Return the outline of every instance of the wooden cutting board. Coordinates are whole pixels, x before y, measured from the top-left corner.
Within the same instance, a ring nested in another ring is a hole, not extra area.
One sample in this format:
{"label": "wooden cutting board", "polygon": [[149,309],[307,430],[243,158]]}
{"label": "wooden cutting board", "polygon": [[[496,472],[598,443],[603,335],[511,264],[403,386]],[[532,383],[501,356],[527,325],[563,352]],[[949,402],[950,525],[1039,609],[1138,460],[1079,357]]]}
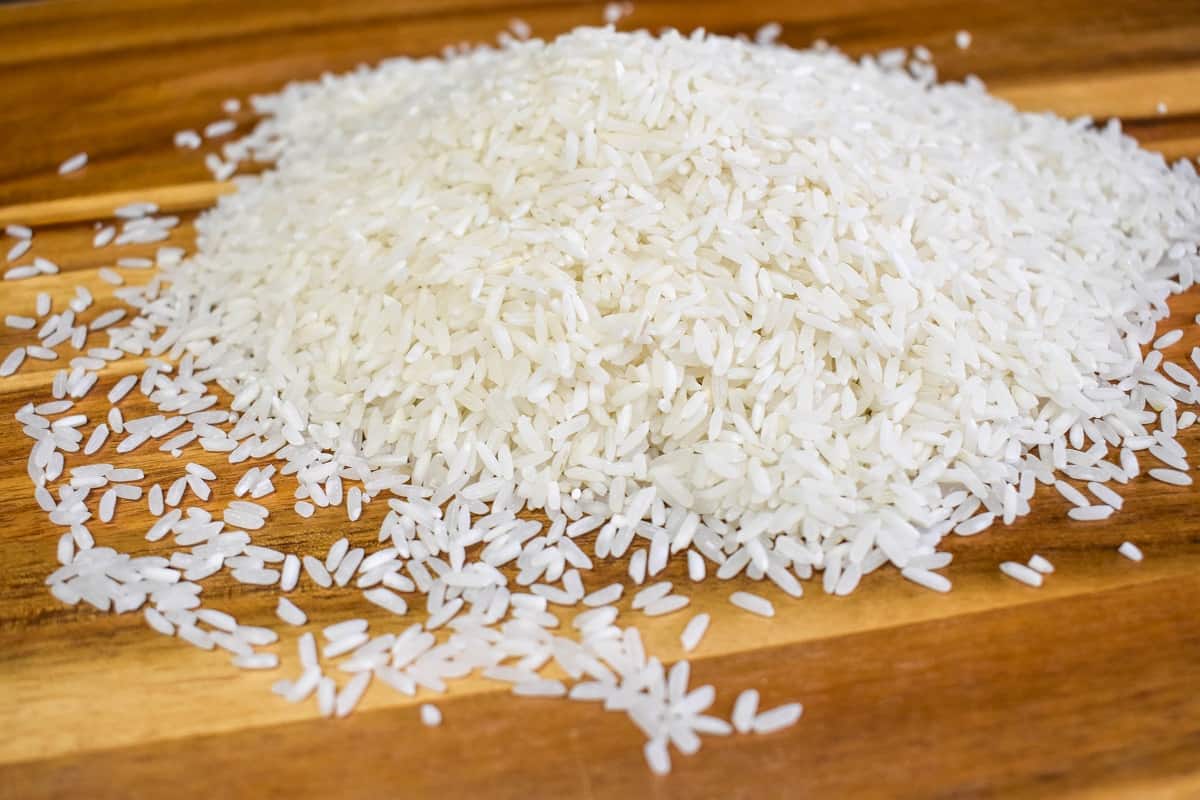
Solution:
{"label": "wooden cutting board", "polygon": [[[738,690],[756,686],[766,706],[798,699],[807,707],[800,725],[773,736],[708,737],[697,757],[675,757],[673,775],[656,779],[643,764],[640,735],[625,716],[580,703],[514,698],[492,682],[468,679],[437,700],[446,718],[440,729],[420,726],[415,702],[377,686],[348,720],[319,720],[313,705],[291,706],[268,693],[272,680],[297,673],[293,632],[283,634],[281,671],[241,674],[219,653],[204,652],[149,631],[139,614],[111,615],[57,603],[44,588],[59,532],[34,505],[24,465],[29,445],[11,416],[25,401],[44,398],[59,363],[29,362],[0,388],[0,797],[74,797],[701,797],[1200,796],[1200,491],[1138,479],[1125,489],[1126,510],[1104,523],[1070,522],[1058,494],[1039,489],[1034,514],[1010,528],[950,542],[954,591],[943,597],[887,573],[871,575],[850,598],[829,598],[811,583],[801,601],[768,591],[780,613],[767,621],[733,610],[726,597],[749,583],[690,586],[679,563],[666,572],[715,622],[693,661],[693,681],[717,686],[716,713],[727,715]],[[0,284],[0,314],[29,314],[37,292],[49,291],[60,309],[82,284],[97,295],[96,313],[116,305],[96,271],[118,253],[91,248],[92,223],[128,200],[153,200],[185,219],[173,241],[191,243],[191,219],[224,188],[210,181],[199,153],[174,149],[172,134],[221,118],[220,101],[396,54],[430,54],[454,42],[487,40],[519,14],[542,36],[601,19],[600,4],[550,1],[517,5],[498,0],[303,0],[286,4],[264,0],[114,0],[0,7],[0,222],[35,226],[34,252],[61,264],[61,275]],[[843,3],[729,2],[641,2],[623,27],[697,26],[732,35],[780,20],[785,41],[802,46],[820,36],[853,53],[924,43],[947,78],[976,73],[1021,108],[1119,117],[1143,144],[1172,158],[1200,155],[1200,5],[1194,0],[1003,2],[852,0]],[[306,521],[281,513],[255,542],[319,555],[342,534],[370,546],[379,507],[355,526],[333,510]],[[363,613],[382,631],[397,624],[351,591],[323,591],[303,582],[297,594],[316,626]],[[251,624],[273,624],[274,590],[257,591],[218,577],[206,581],[205,601]],[[154,552],[141,538],[151,519],[141,504],[129,503],[111,524],[93,526],[100,542],[136,552]],[[1166,356],[1182,364],[1199,339],[1200,292],[1177,298],[1165,328],[1186,326],[1187,335]],[[686,613],[638,621],[652,653],[673,662]],[[1002,577],[996,565],[1036,553],[1058,568],[1037,591]],[[182,465],[157,453],[143,464],[153,480],[170,481]],[[85,171],[61,179],[56,164],[80,150],[92,156]],[[100,381],[96,396],[141,365],[133,360],[115,365]],[[605,564],[588,578],[591,588],[622,578],[622,567]],[[1115,552],[1124,539],[1140,544],[1147,559],[1134,564]],[[0,355],[25,342],[27,333],[0,328]],[[1194,459],[1200,455],[1200,425],[1180,437]],[[969,51],[953,45],[959,28],[974,34]],[[102,412],[103,399],[82,402],[85,414]],[[214,499],[228,500],[232,480],[221,481]],[[127,247],[119,255],[149,255],[153,247]],[[291,505],[283,493],[268,502],[274,510]]]}

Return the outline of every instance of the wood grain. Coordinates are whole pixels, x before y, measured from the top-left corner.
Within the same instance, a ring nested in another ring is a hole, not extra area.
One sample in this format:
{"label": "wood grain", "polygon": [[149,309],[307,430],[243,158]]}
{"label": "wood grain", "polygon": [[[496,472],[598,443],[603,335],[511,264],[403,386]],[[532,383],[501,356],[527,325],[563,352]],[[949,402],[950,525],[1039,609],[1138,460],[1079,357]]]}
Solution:
{"label": "wood grain", "polygon": [[[29,399],[42,399],[58,362],[28,362],[0,390],[0,698],[0,797],[318,796],[409,797],[1200,797],[1200,491],[1139,479],[1126,488],[1127,510],[1101,525],[1066,521],[1061,497],[1040,490],[1033,515],[1010,528],[952,542],[954,591],[947,597],[926,592],[890,573],[870,576],[850,598],[829,598],[813,585],[799,602],[770,592],[780,614],[769,621],[734,612],[725,597],[749,582],[689,588],[693,609],[713,613],[713,628],[692,661],[695,680],[718,686],[717,713],[728,713],[737,690],[757,686],[766,705],[798,698],[807,707],[801,724],[777,736],[708,738],[699,756],[675,759],[674,774],[655,779],[642,764],[640,736],[626,718],[585,704],[517,699],[481,678],[458,683],[440,703],[447,722],[436,730],[419,726],[414,701],[375,687],[353,717],[332,723],[269,695],[269,683],[296,670],[293,631],[283,635],[281,673],[238,674],[220,654],[202,652],[149,632],[138,615],[115,616],[60,605],[44,590],[58,532],[35,507],[23,466],[29,448],[11,413]],[[120,0],[0,7],[0,221],[37,225],[35,252],[61,263],[63,274],[0,285],[0,314],[30,313],[37,291],[49,291],[60,308],[80,284],[96,292],[96,314],[117,304],[96,271],[118,252],[91,248],[92,221],[133,199],[152,199],[185,218],[175,238],[190,243],[192,217],[229,187],[210,182],[198,155],[173,148],[172,132],[218,119],[220,101],[398,53],[427,54],[460,40],[486,40],[519,15],[544,36],[600,19],[600,3],[491,0],[236,1]],[[974,73],[1021,108],[1122,117],[1129,132],[1170,158],[1200,155],[1200,7],[1192,0],[973,3],[944,0],[860,0],[831,4],[767,2],[640,2],[629,24],[749,32],[767,20],[782,21],[785,41],[801,45],[821,36],[853,53],[925,43],[949,78]],[[374,539],[380,507],[352,526],[332,510],[305,521],[281,513],[255,542],[318,554],[342,534],[365,546]],[[251,624],[271,624],[274,594],[215,577],[206,582],[205,601]],[[380,631],[397,625],[350,593],[301,587],[311,629],[353,613],[368,616]],[[141,540],[150,515],[129,503],[112,524],[94,526],[98,539],[134,553],[163,552]],[[1163,329],[1185,326],[1188,334],[1166,356],[1182,364],[1200,336],[1191,318],[1200,311],[1200,292],[1176,298]],[[1059,569],[1039,591],[1000,576],[997,563],[1045,554]],[[684,614],[639,622],[650,650],[668,661],[677,659]],[[181,467],[165,454],[145,458],[152,480],[172,480]],[[93,157],[82,173],[60,179],[55,165],[81,149]],[[604,564],[587,578],[591,588],[622,578],[621,565]],[[95,395],[141,366],[131,359],[106,372]],[[1135,565],[1114,552],[1126,538],[1143,546],[1147,561]],[[0,355],[25,340],[21,332],[0,328]],[[1200,425],[1180,437],[1192,458],[1200,456]],[[210,509],[229,498],[238,472],[220,482]],[[975,44],[964,53],[952,45],[958,29],[971,29]],[[95,397],[81,404],[88,415],[103,409]],[[129,247],[119,255],[152,254],[154,247]],[[687,583],[681,564],[665,577]]]}

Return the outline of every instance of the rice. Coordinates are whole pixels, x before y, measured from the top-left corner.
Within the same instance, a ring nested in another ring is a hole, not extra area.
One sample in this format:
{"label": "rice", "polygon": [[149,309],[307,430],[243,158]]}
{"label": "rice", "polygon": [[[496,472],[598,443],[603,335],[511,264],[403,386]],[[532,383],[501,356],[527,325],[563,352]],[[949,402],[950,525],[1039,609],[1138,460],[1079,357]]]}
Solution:
{"label": "rice", "polygon": [[1108,519],[1114,512],[1114,508],[1106,505],[1090,505],[1083,507],[1079,507],[1073,508],[1068,511],[1068,516],[1072,519],[1080,521],[1094,521]]}
{"label": "rice", "polygon": [[943,576],[929,570],[910,566],[901,569],[901,575],[914,583],[937,592],[949,592],[952,587],[950,581]]}
{"label": "rice", "polygon": [[534,697],[560,697],[566,695],[566,688],[560,681],[547,679],[540,679],[515,684],[512,690],[514,695]]}
{"label": "rice", "polygon": [[107,398],[111,405],[115,405],[121,402],[136,385],[138,381],[137,375],[129,375],[120,379],[108,393]]}
{"label": "rice", "polygon": [[772,617],[775,613],[773,605],[765,598],[748,592],[740,591],[732,594],[729,599],[733,605],[754,614],[765,617]]}
{"label": "rice", "polygon": [[317,685],[317,695],[318,709],[320,714],[325,717],[331,717],[335,711],[336,701],[336,685],[332,678],[326,677],[321,677]]}
{"label": "rice", "polygon": [[1118,548],[1118,552],[1123,556],[1132,561],[1139,562],[1143,560],[1143,553],[1137,546],[1130,542],[1126,541],[1121,544]]}
{"label": "rice", "polygon": [[434,630],[448,623],[462,608],[464,603],[460,597],[446,603],[429,617],[425,623],[426,630]]}
{"label": "rice", "polygon": [[283,566],[281,570],[280,587],[283,592],[291,592],[297,585],[301,570],[301,562],[299,558],[293,554],[289,554],[284,558]]}
{"label": "rice", "polygon": [[1042,585],[1043,577],[1041,573],[1025,565],[1020,564],[1016,562],[1007,561],[1000,564],[1000,571],[1013,579],[1032,587],[1039,587]]}
{"label": "rice", "polygon": [[[317,688],[322,679],[321,670],[316,667],[308,667],[293,684],[284,699],[292,703],[298,703],[303,701],[311,695]],[[352,696],[348,699],[358,700]]]}
{"label": "rice", "polygon": [[[47,275],[58,274],[60,270],[59,266],[54,262],[41,257],[35,257],[33,265],[38,274]],[[87,292],[85,287],[77,287],[77,292]],[[75,308],[78,311],[83,309]]]}
{"label": "rice", "polygon": [[242,583],[251,585],[264,586],[272,585],[278,582],[281,575],[277,570],[251,567],[245,568],[234,569],[231,574],[234,579]]}
{"label": "rice", "polygon": [[614,25],[624,17],[631,13],[633,7],[631,3],[627,2],[609,2],[604,5],[602,17],[605,23],[609,25]]}
{"label": "rice", "polygon": [[332,659],[350,652],[369,642],[369,635],[365,633],[352,633],[334,640],[325,645],[321,652],[323,656],[328,659]]}
{"label": "rice", "polygon": [[364,597],[374,604],[394,614],[402,616],[407,612],[407,603],[401,596],[386,588],[378,587],[363,592]]}
{"label": "rice", "polygon": [[17,347],[8,353],[2,362],[0,362],[0,377],[6,377],[15,373],[19,368],[23,362],[26,356],[26,349],[23,347]]}
{"label": "rice", "polygon": [[442,715],[437,706],[429,703],[425,703],[420,706],[419,712],[422,724],[428,727],[435,727],[440,725],[442,721]]}
{"label": "rice", "polygon": [[59,165],[58,170],[58,175],[66,175],[77,171],[83,168],[88,162],[88,153],[82,152],[74,155],[68,158]]}
{"label": "rice", "polygon": [[361,548],[353,548],[341,562],[333,576],[335,584],[339,586],[345,586],[358,568],[362,561],[364,556],[364,550]]}
{"label": "rice", "polygon": [[615,602],[622,596],[623,588],[622,584],[614,583],[593,592],[583,597],[582,601],[584,605],[592,607],[604,606]]}
{"label": "rice", "polygon": [[688,606],[690,601],[687,597],[680,595],[671,595],[654,600],[644,607],[643,612],[648,617],[660,616],[676,612]]}
{"label": "rice", "polygon": [[3,277],[4,280],[19,280],[36,276],[42,273],[37,267],[30,265],[11,268],[4,272]]}
{"label": "rice", "polygon": [[1035,554],[1029,560],[1027,566],[1032,569],[1042,574],[1049,574],[1054,573],[1055,569],[1052,563],[1041,555]]}
{"label": "rice", "polygon": [[254,670],[273,669],[278,667],[279,663],[278,656],[272,653],[250,653],[252,654],[240,655],[232,659],[233,665],[241,669]]}
{"label": "rice", "polygon": [[299,660],[302,667],[306,670],[319,666],[319,660],[315,637],[311,632],[306,632],[299,637],[297,647]]}
{"label": "rice", "polygon": [[223,137],[233,132],[236,128],[236,122],[232,120],[220,120],[209,124],[205,127],[203,132],[204,138],[210,139]]}
{"label": "rice", "polygon": [[711,620],[710,615],[706,613],[701,613],[694,616],[685,627],[681,635],[681,644],[685,652],[692,652],[697,647],[707,631]]}
{"label": "rice", "polygon": [[731,722],[735,730],[741,733],[747,733],[752,730],[757,713],[759,698],[758,690],[748,689],[740,693],[735,701],[731,716]]}
{"label": "rice", "polygon": [[346,537],[342,537],[335,542],[330,548],[326,556],[324,563],[325,569],[331,573],[337,570],[350,547],[349,541]]}
{"label": "rice", "polygon": [[146,607],[143,612],[145,620],[150,627],[161,634],[172,637],[175,633],[175,626],[159,611],[155,608],[151,607]]}
{"label": "rice", "polygon": [[1088,482],[1088,488],[1101,502],[1119,511],[1123,505],[1123,498],[1119,494],[1109,487],[1101,483],[1093,482]]}
{"label": "rice", "polygon": [[[516,21],[499,48],[457,49],[442,59],[398,59],[253,100],[261,124],[204,159],[219,181],[253,160],[272,163],[196,219],[197,248],[117,258],[117,268],[147,271],[145,288],[102,272],[123,309],[78,289],[57,315],[38,298],[38,318],[13,316],[31,338],[0,367],[14,374],[26,358],[61,360],[50,390],[63,404],[21,409],[37,501],[59,530],[49,591],[62,601],[120,613],[144,608],[148,625],[207,649],[220,648],[242,669],[274,668],[273,631],[245,627],[202,606],[199,581],[224,570],[241,583],[295,590],[302,572],[323,589],[350,586],[403,625],[372,636],[364,619],[327,626],[324,659],[340,659],[326,676],[311,633],[298,639],[302,672],[274,686],[290,702],[314,701],[323,716],[350,714],[375,678],[402,694],[436,691],[473,672],[510,683],[517,694],[603,701],[642,730],[651,769],[670,771],[669,747],[695,754],[704,735],[778,731],[800,718],[799,703],[759,713],[756,691],[738,697],[731,723],[707,714],[714,687],[692,687],[686,660],[665,670],[619,613],[622,583],[588,591],[585,575],[612,574],[601,562],[627,558],[635,608],[652,617],[689,606],[664,576],[686,559],[689,580],[765,581],[796,598],[817,574],[826,593],[843,596],[888,563],[921,587],[948,592],[946,535],[972,536],[1030,513],[1037,483],[1054,484],[1076,520],[1103,520],[1123,504],[1108,484],[1137,476],[1140,450],[1164,463],[1156,479],[1191,483],[1178,432],[1194,422],[1195,380],[1163,355],[1183,332],[1155,333],[1170,296],[1193,285],[1200,234],[1200,184],[1191,165],[1168,167],[1119,132],[1017,111],[987,96],[979,82],[937,85],[927,49],[894,50],[854,62],[826,46],[800,52],[776,44],[781,26],[764,25],[753,41],[585,28],[545,43]],[[151,443],[186,465],[149,489],[149,542],[173,537],[150,562],[98,545],[86,524],[141,496],[142,473],[74,466],[60,485],[66,454],[98,455],[115,433],[115,458]],[[275,505],[304,518],[343,505],[352,524],[327,553],[300,556],[254,542]],[[181,222],[147,201],[116,209],[117,225],[97,226],[93,246],[163,242]],[[105,366],[128,353],[146,364],[111,389],[108,413],[74,410]],[[202,507],[228,475],[204,464],[251,462],[223,509]],[[1000,565],[1005,574],[1036,587],[1053,567],[1039,557]],[[775,614],[767,598],[739,590],[730,603],[763,617]],[[695,614],[679,636],[685,652],[699,646],[710,617]],[[59,272],[41,257],[5,273],[12,280]],[[292,602],[279,596],[276,615],[287,625],[308,621]],[[205,136],[227,136],[237,125],[228,119],[206,127]],[[572,632],[559,632],[559,608],[573,608]],[[200,144],[194,130],[175,137],[182,148]],[[1098,505],[1064,480],[1084,481]]]}
{"label": "rice", "polygon": [[174,145],[179,148],[192,149],[198,149],[202,144],[202,138],[196,131],[189,129],[185,129],[175,133],[173,139]]}
{"label": "rice", "polygon": [[646,577],[647,563],[647,552],[643,549],[639,549],[633,553],[629,561],[628,574],[635,584],[640,585],[643,583]]}
{"label": "rice", "polygon": [[648,766],[653,773],[660,776],[669,774],[671,770],[671,765],[669,753],[664,737],[656,737],[647,741],[643,748],[643,754]]}
{"label": "rice", "polygon": [[276,614],[281,620],[287,624],[295,626],[301,626],[307,623],[307,615],[289,599],[285,597],[279,597],[277,603]]}
{"label": "rice", "polygon": [[634,595],[631,605],[633,609],[642,609],[654,602],[668,595],[672,592],[673,586],[670,581],[663,581],[644,588]]}
{"label": "rice", "polygon": [[365,634],[368,628],[369,624],[367,620],[359,618],[351,619],[325,627],[322,632],[323,636],[329,641],[333,642],[351,636],[355,636]]}
{"label": "rice", "polygon": [[115,508],[117,497],[115,490],[109,489],[103,495],[101,499],[98,512],[98,516],[101,521],[106,523],[112,521],[115,513]]}
{"label": "rice", "polygon": [[1148,475],[1155,480],[1172,485],[1183,486],[1191,486],[1194,480],[1184,472],[1173,469],[1159,469],[1150,469]]}
{"label": "rice", "polygon": [[215,645],[211,636],[192,625],[188,624],[178,626],[176,630],[176,634],[179,638],[200,649],[207,650],[212,650]]}
{"label": "rice", "polygon": [[1054,488],[1066,499],[1077,507],[1086,507],[1090,505],[1088,498],[1080,491],[1066,482],[1060,480],[1054,482]]}
{"label": "rice", "polygon": [[312,581],[322,588],[329,588],[333,583],[332,578],[319,559],[305,555],[302,560],[304,568]]}
{"label": "rice", "polygon": [[754,719],[752,726],[753,733],[766,734],[773,733],[795,724],[801,717],[803,710],[802,704],[797,703],[790,703],[759,713]]}
{"label": "rice", "polygon": [[[117,234],[116,227],[109,225],[100,228],[93,236],[93,247],[97,249],[105,247],[113,241]],[[101,268],[101,272],[105,274],[113,273],[107,268]]]}
{"label": "rice", "polygon": [[1154,350],[1163,350],[1173,345],[1182,339],[1184,331],[1181,329],[1175,329],[1164,334],[1154,341],[1153,346]]}

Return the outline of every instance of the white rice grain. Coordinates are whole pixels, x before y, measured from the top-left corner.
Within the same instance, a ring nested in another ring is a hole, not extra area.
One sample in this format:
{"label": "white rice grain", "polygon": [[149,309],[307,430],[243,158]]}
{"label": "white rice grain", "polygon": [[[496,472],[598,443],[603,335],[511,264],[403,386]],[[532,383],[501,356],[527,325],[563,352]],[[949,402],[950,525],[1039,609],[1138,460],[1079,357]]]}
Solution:
{"label": "white rice grain", "polygon": [[442,715],[437,706],[429,703],[425,703],[420,706],[419,713],[422,724],[428,727],[436,727],[440,725],[442,721]]}
{"label": "white rice grain", "polygon": [[1191,486],[1194,480],[1188,475],[1181,471],[1173,469],[1163,469],[1160,468],[1148,470],[1148,475],[1155,480],[1165,483],[1178,486]]}
{"label": "white rice grain", "polygon": [[802,704],[796,703],[790,703],[760,713],[755,717],[751,727],[754,733],[761,734],[773,733],[793,725],[800,720],[803,710]]}
{"label": "white rice grain", "polygon": [[1118,552],[1123,556],[1132,561],[1139,562],[1143,560],[1143,553],[1137,546],[1130,542],[1126,541],[1121,544],[1118,548]]}
{"label": "white rice grain", "polygon": [[740,733],[749,733],[752,729],[757,713],[759,698],[758,690],[748,689],[740,693],[736,699],[732,711],[731,722],[735,730]]}
{"label": "white rice grain", "polygon": [[942,593],[949,592],[952,587],[950,581],[945,577],[935,572],[910,566],[901,569],[901,575],[907,579],[923,587]]}
{"label": "white rice grain", "polygon": [[1032,587],[1041,587],[1043,579],[1042,574],[1027,566],[1016,562],[1007,561],[1000,564],[1000,571],[1013,579]]}
{"label": "white rice grain", "polygon": [[1041,555],[1035,554],[1028,560],[1028,567],[1042,574],[1052,574],[1055,570],[1053,564]]}
{"label": "white rice grain", "polygon": [[307,620],[307,615],[289,599],[285,597],[279,597],[277,602],[276,615],[284,622],[290,625],[299,626],[306,624]]}
{"label": "white rice grain", "polygon": [[729,599],[732,604],[737,607],[754,614],[765,617],[773,617],[775,613],[774,608],[770,601],[758,595],[742,591],[732,593]]}
{"label": "white rice grain", "polygon": [[1072,508],[1068,512],[1068,516],[1072,519],[1080,521],[1095,521],[1107,519],[1114,513],[1114,508],[1106,505],[1088,505],[1090,506]]}
{"label": "white rice grain", "polygon": [[692,652],[697,647],[704,636],[709,626],[711,619],[710,615],[706,613],[701,613],[694,616],[685,627],[681,635],[681,644],[685,652]]}
{"label": "white rice grain", "polygon": [[83,168],[88,162],[88,154],[84,152],[80,152],[70,157],[61,163],[58,167],[58,175],[66,175],[75,172]]}

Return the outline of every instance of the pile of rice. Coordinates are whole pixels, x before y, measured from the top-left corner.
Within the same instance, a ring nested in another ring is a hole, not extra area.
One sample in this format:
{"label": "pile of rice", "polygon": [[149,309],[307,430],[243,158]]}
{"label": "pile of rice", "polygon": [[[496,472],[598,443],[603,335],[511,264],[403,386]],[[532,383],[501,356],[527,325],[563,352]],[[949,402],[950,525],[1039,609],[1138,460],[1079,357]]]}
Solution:
{"label": "pile of rice", "polygon": [[[200,607],[198,580],[225,568],[245,583],[295,588],[303,562],[310,581],[362,587],[369,600],[401,616],[419,599],[430,620],[373,636],[355,619],[327,632],[326,660],[346,653],[344,687],[304,637],[299,676],[276,685],[293,702],[315,695],[324,713],[348,714],[374,677],[408,694],[472,672],[513,683],[518,694],[574,696],[627,712],[647,736],[647,760],[656,771],[669,770],[668,741],[684,754],[732,726],[708,714],[713,687],[689,689],[686,660],[667,670],[643,650],[636,628],[616,625],[618,587],[584,587],[592,560],[627,556],[634,584],[660,573],[671,558],[687,559],[691,576],[767,580],[794,597],[818,573],[826,593],[849,594],[864,575],[890,563],[920,585],[947,591],[941,540],[1027,515],[1036,484],[1054,484],[1074,502],[1073,518],[1102,520],[1121,504],[1110,486],[1138,475],[1140,450],[1163,462],[1154,477],[1186,486],[1190,467],[1174,434],[1195,421],[1196,377],[1155,350],[1142,357],[1171,296],[1192,287],[1200,260],[1200,181],[1186,160],[1171,167],[1108,124],[1017,112],[974,81],[939,85],[931,65],[894,52],[856,62],[824,46],[804,51],[704,34],[617,33],[609,26],[422,60],[397,59],[253,99],[265,120],[210,161],[221,175],[250,160],[273,162],[199,218],[195,253],[164,252],[150,286],[118,290],[139,316],[108,331],[110,352],[153,357],[139,384],[162,414],[105,424],[131,452],[148,440],[259,459],[215,515],[199,508],[214,475],[193,464],[169,490],[149,489],[161,556],[135,558],[91,543],[89,502],[111,519],[118,501],[141,495],[140,476],[111,464],[74,469],[51,496],[56,454],[80,448],[86,421],[50,422],[68,406],[26,407],[17,415],[35,441],[29,471],[53,520],[66,528],[50,587],[63,600],[146,614],[149,624],[200,646],[230,649],[239,666],[274,668],[273,634]],[[373,499],[388,504],[375,553],[342,541],[328,554],[283,553],[250,542],[268,514],[251,499],[273,492],[280,475],[298,481],[296,512],[343,504],[353,521]],[[735,710],[732,729],[771,732],[798,719],[798,704],[762,712],[748,693]],[[642,591],[633,606],[651,615],[681,612],[689,599],[661,582]],[[752,613],[774,614],[766,598],[741,591],[733,602]],[[562,632],[549,607],[589,606]],[[696,648],[709,621],[703,614],[686,625],[684,646]],[[63,398],[102,363],[62,377]],[[289,601],[279,617],[303,625],[307,616]],[[229,412],[217,407],[217,385],[233,396]],[[553,661],[565,682],[538,672]],[[1091,483],[1090,498],[1062,478]]]}

